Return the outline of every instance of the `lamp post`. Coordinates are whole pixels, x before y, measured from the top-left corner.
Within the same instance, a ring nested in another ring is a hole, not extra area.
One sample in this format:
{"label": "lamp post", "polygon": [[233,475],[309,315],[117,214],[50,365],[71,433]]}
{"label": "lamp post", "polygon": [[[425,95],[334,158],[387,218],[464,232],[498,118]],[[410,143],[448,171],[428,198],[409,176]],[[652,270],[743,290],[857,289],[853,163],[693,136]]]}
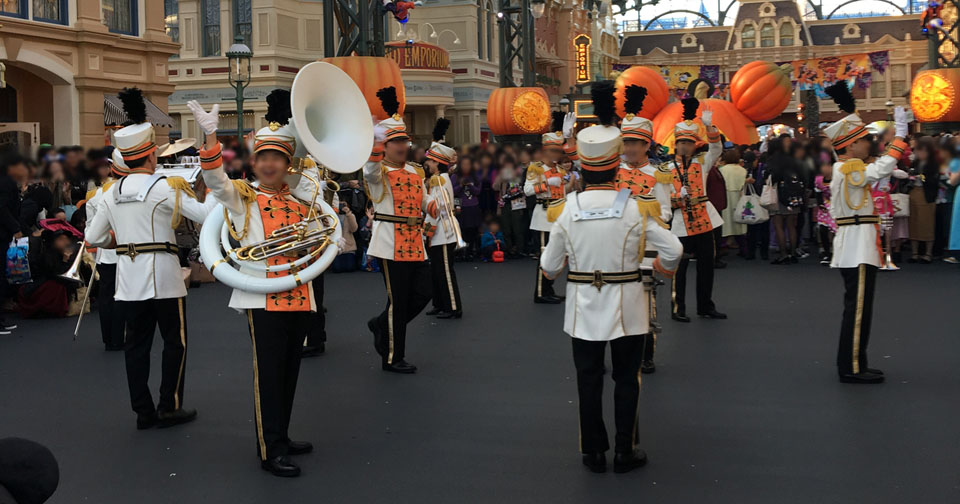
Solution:
{"label": "lamp post", "polygon": [[887,120],[892,122],[893,118],[894,110],[895,105],[892,99],[888,99],[884,104],[886,108],[887,116]]}
{"label": "lamp post", "polygon": [[242,138],[244,133],[243,122],[243,113],[244,91],[251,81],[251,59],[253,55],[252,50],[243,43],[243,36],[237,35],[226,53],[228,60],[228,78],[230,85],[236,90],[237,130],[237,140],[242,142]]}

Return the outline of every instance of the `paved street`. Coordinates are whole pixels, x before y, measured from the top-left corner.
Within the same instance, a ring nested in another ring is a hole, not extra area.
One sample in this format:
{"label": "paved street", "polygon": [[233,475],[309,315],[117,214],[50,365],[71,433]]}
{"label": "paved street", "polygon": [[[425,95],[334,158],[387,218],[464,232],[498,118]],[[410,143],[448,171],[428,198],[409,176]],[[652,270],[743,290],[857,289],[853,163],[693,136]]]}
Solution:
{"label": "paved street", "polygon": [[[888,383],[876,387],[838,384],[834,364],[842,296],[840,276],[810,260],[792,267],[732,260],[729,269],[718,270],[715,300],[731,319],[677,324],[667,317],[668,291],[659,295],[665,330],[658,344],[658,373],[643,376],[639,440],[651,459],[647,467],[625,475],[588,473],[580,464],[577,446],[576,388],[569,339],[562,332],[562,307],[532,304],[533,261],[458,265],[466,314],[459,322],[418,318],[409,329],[407,358],[421,369],[414,377],[382,373],[364,322],[384,305],[381,276],[363,273],[327,275],[328,353],[304,362],[291,429],[292,437],[314,442],[315,452],[298,458],[304,476],[293,481],[272,477],[260,469],[255,449],[250,343],[243,317],[226,308],[227,288],[207,285],[188,295],[189,342],[185,402],[201,415],[194,424],[166,430],[136,431],[127,393],[122,354],[103,352],[95,313],[85,320],[79,342],[70,341],[75,319],[23,321],[13,336],[0,336],[0,432],[37,440],[50,447],[60,460],[61,484],[51,503],[454,503],[532,502],[547,503],[624,502],[663,503],[943,503],[960,501],[960,375],[957,371],[960,269],[940,263],[879,275],[870,364],[886,371]],[[607,382],[608,427],[612,432],[612,381]],[[154,344],[155,370],[159,369],[159,344]]]}

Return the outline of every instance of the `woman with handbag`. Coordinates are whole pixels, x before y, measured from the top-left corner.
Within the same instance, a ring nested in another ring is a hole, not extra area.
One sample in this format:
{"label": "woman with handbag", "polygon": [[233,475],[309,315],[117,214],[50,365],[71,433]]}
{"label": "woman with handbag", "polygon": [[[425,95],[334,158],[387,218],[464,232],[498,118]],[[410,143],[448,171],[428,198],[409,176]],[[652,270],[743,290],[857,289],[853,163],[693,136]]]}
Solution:
{"label": "woman with handbag", "polygon": [[722,160],[723,164],[719,169],[725,184],[727,203],[721,214],[723,218],[722,235],[727,242],[727,247],[731,246],[728,241],[731,237],[735,240],[739,256],[747,256],[745,235],[747,231],[747,225],[736,221],[735,216],[739,207],[739,202],[746,182],[747,170],[742,166],[740,152],[734,148],[723,153]]}
{"label": "woman with handbag", "polygon": [[[916,152],[917,156],[910,169],[910,193],[909,237],[912,245],[912,254],[909,262],[920,262],[928,265],[932,260],[932,248],[935,237],[935,220],[936,210],[935,201],[938,190],[939,170],[939,164],[936,159],[936,149],[931,139],[922,139]],[[920,243],[924,243],[924,255],[919,255]]]}

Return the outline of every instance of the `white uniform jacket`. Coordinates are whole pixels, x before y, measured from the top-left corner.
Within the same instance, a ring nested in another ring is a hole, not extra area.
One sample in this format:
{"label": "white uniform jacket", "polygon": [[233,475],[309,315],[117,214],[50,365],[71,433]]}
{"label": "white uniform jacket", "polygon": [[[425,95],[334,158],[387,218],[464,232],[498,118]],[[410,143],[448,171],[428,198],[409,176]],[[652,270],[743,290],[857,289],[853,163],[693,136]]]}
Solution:
{"label": "white uniform jacket", "polygon": [[[566,260],[571,271],[592,273],[598,270],[605,273],[636,272],[639,268],[643,242],[653,245],[660,253],[653,267],[669,276],[677,269],[682,253],[682,246],[678,238],[665,228],[654,218],[649,217],[644,220],[634,200],[628,201],[620,218],[574,221],[574,215],[581,209],[600,210],[612,208],[618,192],[614,190],[588,190],[583,192],[568,194],[562,213],[553,224],[549,242],[540,260],[541,267],[547,275],[554,277],[562,271]],[[592,341],[606,341],[629,335],[637,335],[649,332],[649,313],[642,282],[634,282],[602,285],[600,289],[591,284],[567,282],[564,332],[575,338]]]}
{"label": "white uniform jacket", "polygon": [[[706,196],[707,192],[706,190],[708,177],[710,170],[714,169],[716,164],[722,153],[722,143],[719,141],[708,143],[708,149],[706,153],[697,154],[692,161],[700,164],[701,168],[703,195]],[[672,211],[672,220],[671,229],[678,237],[683,237],[688,235],[687,229],[685,225],[682,210],[678,208]],[[705,204],[712,228],[715,228],[723,224],[723,218],[708,199]],[[669,162],[672,169],[676,172],[677,168],[675,159]],[[673,194],[677,196],[676,189]]]}
{"label": "white uniform jacket", "polygon": [[[542,166],[545,171],[551,171],[551,176],[539,176],[532,179],[528,176],[525,181],[523,190],[526,196],[537,196],[537,205],[534,207],[531,219],[530,229],[536,231],[550,232],[552,228],[552,224],[548,221],[546,209],[544,207],[543,202],[549,199],[551,192],[556,191],[555,186],[550,186],[546,184],[547,178],[559,178],[563,180],[562,176],[557,173],[556,168],[550,168],[545,162]],[[562,182],[559,187],[563,191],[566,183]]]}
{"label": "white uniform jacket", "polygon": [[[455,215],[448,214],[447,209],[443,203],[444,199],[442,192],[446,194],[446,200],[449,204],[449,210],[453,211],[454,194],[452,184],[449,175],[445,173],[441,173],[428,178],[429,197],[438,204],[438,215],[434,217],[428,214],[425,219],[425,223],[433,226],[433,233],[428,242],[430,247],[449,244],[457,242],[457,235],[454,226],[458,225]],[[432,180],[440,180],[437,186]]]}
{"label": "white uniform jacket", "polygon": [[[376,161],[369,161],[363,166],[364,180],[367,187],[368,195],[373,204],[375,213],[391,215],[396,215],[393,196],[394,188],[389,188],[384,175],[397,170],[404,170],[419,177],[423,195],[421,205],[421,217],[423,212],[432,213],[437,211],[428,212],[433,203],[422,177],[422,172],[412,165],[408,163],[401,168],[390,167],[386,162]],[[375,220],[372,225],[370,244],[367,253],[371,256],[394,261],[395,241],[395,223]],[[422,250],[422,256],[425,260],[427,256],[422,240],[418,240],[419,246]]]}
{"label": "white uniform jacket", "polygon": [[[88,224],[86,231],[86,241],[99,248],[115,242],[109,231],[114,231],[116,244],[159,243],[176,244],[173,218],[176,213],[196,222],[202,222],[216,203],[210,198],[203,204],[171,185],[165,179],[159,179],[148,192],[144,201],[117,203],[118,196],[136,196],[152,177],[150,173],[132,173],[110,186],[95,210],[94,218]],[[164,252],[139,253],[133,257],[119,254],[115,299],[123,301],[176,298],[186,296],[186,291],[178,255]]]}
{"label": "white uniform jacket", "polygon": [[[92,196],[88,198],[85,204],[87,222],[92,222],[95,217],[100,205],[102,205],[104,200],[103,191],[105,186],[109,189],[115,181],[103,185],[97,188]],[[110,264],[115,265],[118,261],[117,254],[115,249],[102,247],[98,249],[99,256],[97,262],[99,264]]]}
{"label": "white uniform jacket", "polygon": [[[872,192],[873,184],[879,180],[890,175],[896,166],[899,158],[890,155],[888,150],[888,154],[884,155],[872,163],[866,164],[863,172],[857,172],[845,175],[840,171],[846,160],[834,163],[832,179],[830,185],[831,194],[830,213],[835,220],[856,215],[871,216],[875,214]],[[830,267],[837,268],[855,268],[862,264],[881,266],[881,258],[877,243],[877,225],[873,224],[852,225],[838,226],[833,243],[833,254]],[[848,183],[848,176],[853,184]]]}
{"label": "white uniform jacket", "polygon": [[[212,164],[204,166],[202,175],[206,184],[210,190],[210,196],[226,208],[231,222],[236,233],[243,235],[240,244],[244,246],[263,241],[265,237],[264,225],[258,203],[244,198],[241,193],[224,171],[220,159]],[[228,306],[237,310],[258,309],[265,309],[267,305],[267,295],[234,289]],[[307,206],[311,202],[316,186],[303,177],[286,177],[291,191],[285,198]],[[243,267],[241,262],[240,270],[245,274],[266,279],[266,272]],[[315,312],[316,308],[312,285],[308,285],[307,291],[310,299],[310,309]],[[261,190],[258,184],[247,184],[258,195],[262,194],[268,197],[272,195]],[[316,168],[312,168],[305,171],[316,180],[321,180]],[[244,224],[249,212],[249,221],[244,231]]]}

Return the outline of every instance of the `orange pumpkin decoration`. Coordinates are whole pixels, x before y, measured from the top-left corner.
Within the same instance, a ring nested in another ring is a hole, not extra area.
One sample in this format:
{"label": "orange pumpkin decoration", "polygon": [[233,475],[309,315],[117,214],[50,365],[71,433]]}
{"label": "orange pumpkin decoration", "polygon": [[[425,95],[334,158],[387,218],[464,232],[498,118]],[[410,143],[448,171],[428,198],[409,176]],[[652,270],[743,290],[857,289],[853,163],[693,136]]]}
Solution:
{"label": "orange pumpkin decoration", "polygon": [[496,88],[490,95],[487,106],[487,121],[490,132],[496,135],[511,135],[540,134],[545,132],[549,129],[551,121],[550,102],[544,89],[539,87]]}
{"label": "orange pumpkin decoration", "polygon": [[[713,113],[712,123],[727,140],[739,145],[748,145],[758,143],[759,137],[754,123],[747,117],[732,103],[723,99],[705,98],[713,93],[713,85],[702,79],[696,79],[689,85],[688,92],[699,100],[699,105],[695,121],[699,127],[699,135],[705,143],[707,136],[705,127],[699,118],[704,110],[709,108]],[[656,143],[666,146],[673,152],[675,142],[674,131],[675,125],[683,120],[683,103],[678,101],[670,104],[663,108],[653,121],[654,125],[654,139]]]}
{"label": "orange pumpkin decoration", "polygon": [[654,118],[668,103],[670,96],[668,86],[661,75],[648,67],[640,66],[633,66],[623,71],[615,80],[615,102],[617,114],[622,118],[625,114],[624,108],[625,100],[625,88],[632,84],[647,88],[647,92],[639,116],[649,119]]}
{"label": "orange pumpkin decoration", "polygon": [[[377,91],[383,88],[392,86],[396,88],[398,101],[400,102],[399,114],[403,116],[405,105],[405,89],[400,68],[394,60],[386,57],[356,56],[334,57],[320,60],[337,66],[349,75],[354,81],[362,92],[368,104],[371,114],[379,120],[383,120],[388,117],[376,95]],[[322,86],[323,82],[316,85]]]}
{"label": "orange pumpkin decoration", "polygon": [[960,107],[957,99],[960,92],[960,69],[954,68],[943,68],[919,71],[913,81],[910,94],[910,105],[918,122],[953,122],[960,121]]}
{"label": "orange pumpkin decoration", "polygon": [[765,61],[754,61],[740,68],[731,79],[729,89],[732,103],[747,117],[754,121],[764,121],[775,118],[785,110],[794,95],[790,77],[792,66],[788,64],[781,66]]}

